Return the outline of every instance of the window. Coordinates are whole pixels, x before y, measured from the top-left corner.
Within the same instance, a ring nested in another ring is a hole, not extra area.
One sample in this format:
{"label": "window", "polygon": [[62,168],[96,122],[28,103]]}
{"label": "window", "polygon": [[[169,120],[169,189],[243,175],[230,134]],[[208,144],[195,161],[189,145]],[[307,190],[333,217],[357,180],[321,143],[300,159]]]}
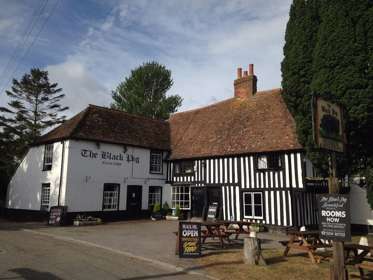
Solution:
{"label": "window", "polygon": [[162,187],[158,186],[151,186],[149,187],[148,200],[148,204],[149,208],[153,206],[157,203],[161,204],[162,200]]}
{"label": "window", "polygon": [[43,171],[48,171],[52,169],[53,155],[53,144],[46,144],[44,147],[44,154],[43,167]]}
{"label": "window", "polygon": [[260,170],[265,170],[269,169],[276,170],[281,168],[282,166],[281,157],[277,154],[272,154],[270,155],[266,155],[258,156],[257,159],[257,169]]}
{"label": "window", "polygon": [[192,161],[183,161],[181,162],[175,162],[174,165],[174,169],[175,175],[190,175],[194,173],[194,162]]}
{"label": "window", "polygon": [[150,173],[154,173],[158,174],[162,173],[162,152],[160,151],[151,151],[150,154]]}
{"label": "window", "polygon": [[44,183],[43,185],[42,183],[41,194],[41,199],[40,197],[41,203],[41,208],[39,208],[43,211],[47,211],[49,210],[50,194],[50,183]]}
{"label": "window", "polygon": [[243,192],[243,206],[244,218],[249,218],[262,219],[263,217],[263,203],[262,192]]}
{"label": "window", "polygon": [[172,187],[172,204],[171,208],[175,209],[178,204],[180,208],[181,209],[188,209],[192,208],[190,206],[191,203],[190,198],[190,187],[188,186],[175,186],[177,187]]}
{"label": "window", "polygon": [[104,183],[103,198],[103,210],[118,210],[119,208],[119,189],[120,185],[118,184],[112,184],[106,183],[105,185]]}

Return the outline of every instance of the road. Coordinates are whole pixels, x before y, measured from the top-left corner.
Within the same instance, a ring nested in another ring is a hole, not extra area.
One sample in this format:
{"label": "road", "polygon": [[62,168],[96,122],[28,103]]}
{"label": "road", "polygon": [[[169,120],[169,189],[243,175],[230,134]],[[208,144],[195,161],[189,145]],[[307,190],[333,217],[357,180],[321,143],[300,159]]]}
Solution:
{"label": "road", "polygon": [[67,240],[63,240],[46,235],[39,234],[35,231],[26,229],[26,230],[21,227],[7,227],[3,224],[0,228],[0,280],[17,279],[37,280],[84,279],[90,280],[101,279],[118,279],[129,280],[152,279],[172,279],[179,280],[189,279],[193,280],[202,279],[207,279],[207,277],[201,274],[191,274],[183,270],[178,269],[171,266],[169,267],[127,255],[118,251],[107,249],[103,246],[97,247],[82,243]]}

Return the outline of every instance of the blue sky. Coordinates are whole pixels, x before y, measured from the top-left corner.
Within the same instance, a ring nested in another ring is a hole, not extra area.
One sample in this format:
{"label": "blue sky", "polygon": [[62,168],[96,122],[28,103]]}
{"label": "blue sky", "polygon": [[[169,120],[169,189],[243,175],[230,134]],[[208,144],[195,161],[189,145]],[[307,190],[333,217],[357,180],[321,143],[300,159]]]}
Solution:
{"label": "blue sky", "polygon": [[[184,100],[181,110],[191,109],[231,97],[233,93],[233,82],[237,67],[246,68],[249,63],[254,63],[259,90],[281,87],[280,66],[284,41],[284,36],[291,0],[281,0],[212,1],[206,0],[161,0],[145,1],[54,0],[12,1],[0,0],[1,5],[0,14],[0,89],[9,88],[12,77],[18,78],[32,67],[40,67],[48,70],[52,81],[58,83],[66,95],[64,102],[70,107],[69,115],[79,112],[89,104],[108,106],[111,101],[111,91],[129,74],[131,70],[144,62],[155,60],[163,64],[172,71],[174,85],[168,93],[181,95]],[[0,105],[6,102],[5,93],[1,92]]]}

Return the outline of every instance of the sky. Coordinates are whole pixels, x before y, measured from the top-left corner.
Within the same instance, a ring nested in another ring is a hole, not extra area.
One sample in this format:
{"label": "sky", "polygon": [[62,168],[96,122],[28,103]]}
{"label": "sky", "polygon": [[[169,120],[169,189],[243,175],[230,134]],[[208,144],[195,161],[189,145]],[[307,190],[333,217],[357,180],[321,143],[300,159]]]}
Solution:
{"label": "sky", "polygon": [[10,88],[12,78],[18,79],[33,66],[47,70],[51,81],[59,84],[66,96],[62,103],[70,107],[66,115],[70,116],[82,110],[89,104],[109,106],[112,101],[111,93],[121,81],[130,75],[131,70],[147,61],[157,61],[171,70],[174,83],[168,94],[179,94],[183,99],[183,104],[179,111],[201,107],[233,96],[233,82],[238,67],[247,68],[250,63],[254,63],[254,71],[258,78],[258,90],[262,90],[281,87],[281,75],[280,66],[283,56],[284,36],[291,0],[225,0],[108,0],[104,1],[94,0],[20,0],[14,1],[0,0],[0,107],[8,101],[3,90]]}

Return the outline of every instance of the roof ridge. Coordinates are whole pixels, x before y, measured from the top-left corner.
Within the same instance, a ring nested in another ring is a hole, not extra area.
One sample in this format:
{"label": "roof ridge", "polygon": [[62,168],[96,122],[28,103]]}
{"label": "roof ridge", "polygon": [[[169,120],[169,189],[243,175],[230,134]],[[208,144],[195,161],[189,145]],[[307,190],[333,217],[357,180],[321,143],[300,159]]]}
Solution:
{"label": "roof ridge", "polygon": [[119,109],[111,108],[97,105],[91,104],[89,104],[87,108],[91,107],[95,107],[96,108],[101,109],[118,112],[129,116],[141,119],[145,119],[149,121],[160,122],[168,122],[165,120],[159,119],[155,119],[148,117],[140,115],[129,113]]}
{"label": "roof ridge", "polygon": [[[201,110],[219,105],[222,103],[232,101],[237,99],[234,97],[230,97],[230,98],[218,101],[214,103],[204,106],[192,109],[187,110],[180,112],[176,112],[171,115],[172,116],[179,114],[195,112]],[[272,89],[257,91],[256,94],[262,94],[272,92],[282,91],[282,88],[274,88]]]}

